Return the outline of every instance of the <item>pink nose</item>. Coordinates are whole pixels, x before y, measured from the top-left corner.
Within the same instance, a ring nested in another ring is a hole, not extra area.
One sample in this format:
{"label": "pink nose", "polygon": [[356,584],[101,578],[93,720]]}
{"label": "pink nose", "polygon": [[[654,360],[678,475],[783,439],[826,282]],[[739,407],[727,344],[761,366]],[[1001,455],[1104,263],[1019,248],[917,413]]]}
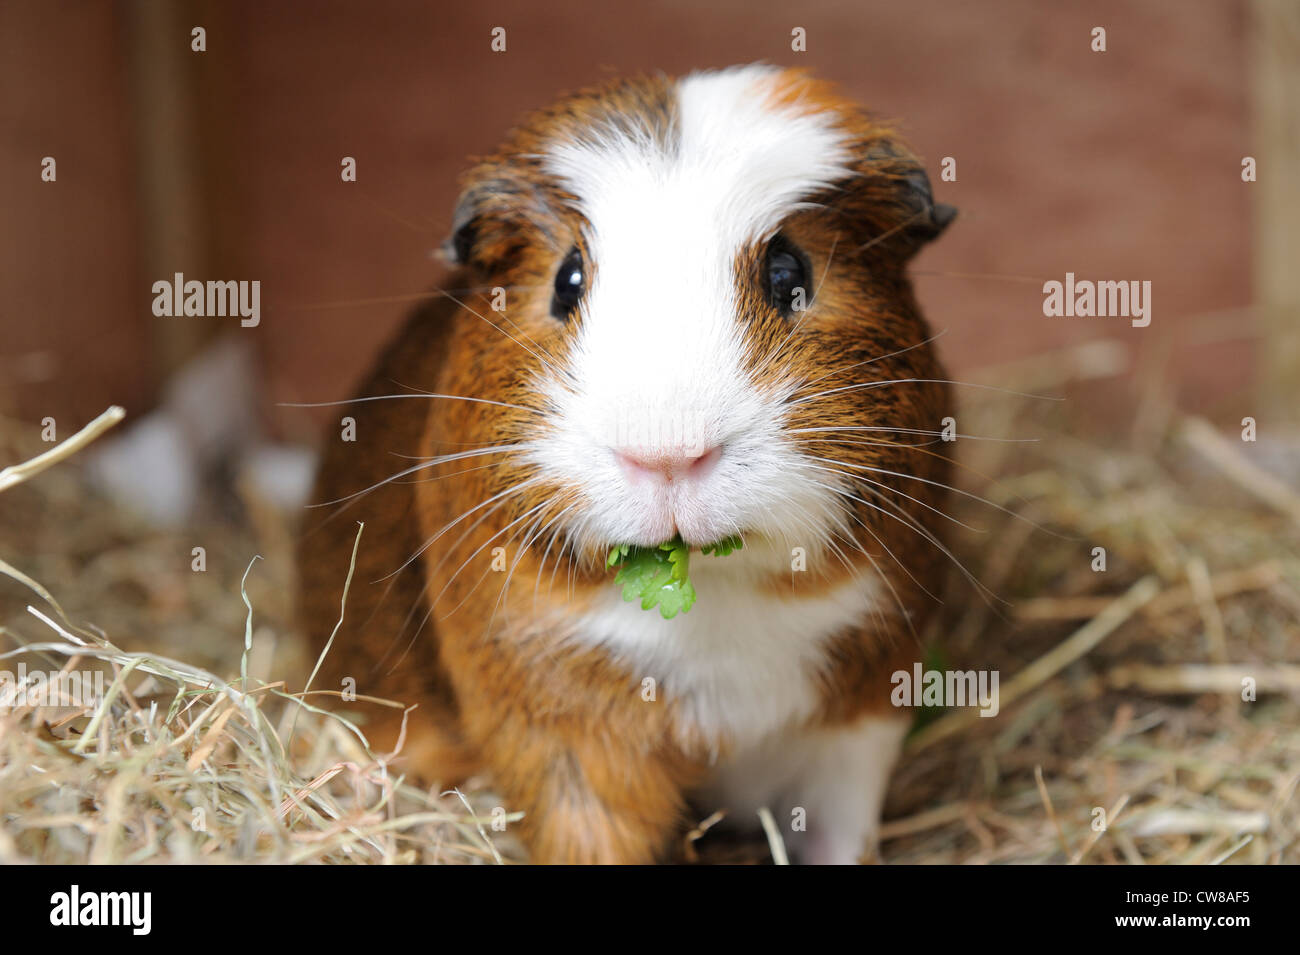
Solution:
{"label": "pink nose", "polygon": [[670,482],[684,478],[700,478],[709,470],[720,455],[720,449],[716,447],[698,453],[693,449],[665,447],[655,448],[615,449],[615,455],[627,473],[634,478],[648,478],[663,482]]}

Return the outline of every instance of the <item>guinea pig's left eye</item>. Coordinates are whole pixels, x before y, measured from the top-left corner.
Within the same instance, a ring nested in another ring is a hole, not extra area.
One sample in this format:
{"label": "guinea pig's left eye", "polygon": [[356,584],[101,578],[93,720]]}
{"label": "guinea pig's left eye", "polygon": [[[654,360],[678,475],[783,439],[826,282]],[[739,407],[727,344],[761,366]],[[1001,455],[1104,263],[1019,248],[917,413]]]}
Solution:
{"label": "guinea pig's left eye", "polygon": [[567,321],[580,301],[585,289],[585,276],[582,255],[576,247],[566,257],[558,269],[555,280],[551,312],[554,317],[562,321]]}
{"label": "guinea pig's left eye", "polygon": [[807,307],[811,294],[807,281],[807,262],[800,250],[782,236],[778,235],[768,245],[765,267],[765,278],[769,300],[783,315],[788,316]]}

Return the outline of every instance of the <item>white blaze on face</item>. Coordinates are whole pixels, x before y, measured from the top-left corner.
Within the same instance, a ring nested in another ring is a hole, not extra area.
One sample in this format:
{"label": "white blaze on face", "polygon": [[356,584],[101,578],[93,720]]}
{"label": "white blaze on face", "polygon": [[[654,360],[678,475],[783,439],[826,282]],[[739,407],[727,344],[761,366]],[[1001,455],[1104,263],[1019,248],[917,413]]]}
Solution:
{"label": "white blaze on face", "polygon": [[[803,200],[848,176],[849,147],[834,115],[775,104],[780,69],[756,66],[692,75],[676,84],[676,128],[661,137],[608,126],[591,127],[578,139],[551,143],[544,165],[574,196],[587,225],[589,287],[581,307],[581,325],[570,369],[576,385],[549,384],[558,414],[554,434],[537,454],[546,473],[585,492],[587,530],[606,540],[652,544],[672,535],[674,522],[685,536],[702,542],[743,530],[778,530],[772,508],[789,502],[793,453],[780,447],[780,398],[757,387],[745,369],[745,337],[737,306],[735,259],[740,250],[770,237]],[[629,487],[612,449],[675,446],[701,453],[722,444],[724,453],[708,479],[651,493]]]}

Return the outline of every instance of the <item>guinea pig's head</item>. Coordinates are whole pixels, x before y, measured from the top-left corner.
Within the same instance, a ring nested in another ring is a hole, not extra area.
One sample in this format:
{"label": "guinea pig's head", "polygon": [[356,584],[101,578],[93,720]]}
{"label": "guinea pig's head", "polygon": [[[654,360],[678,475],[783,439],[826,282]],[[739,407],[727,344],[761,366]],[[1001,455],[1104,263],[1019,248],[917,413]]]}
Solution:
{"label": "guinea pig's head", "polygon": [[518,491],[507,511],[526,525],[561,534],[576,553],[599,554],[612,544],[654,545],[680,534],[689,545],[704,545],[733,536],[820,544],[877,519],[865,479],[918,470],[905,450],[937,433],[947,405],[940,374],[904,272],[908,258],[943,229],[955,211],[933,202],[925,172],[892,131],[802,72],[749,66],[686,76],[625,81],[576,94],[532,116],[467,176],[446,250],[478,293],[460,317],[478,338],[459,384],[512,407],[483,407],[484,442],[516,446],[495,493]]}

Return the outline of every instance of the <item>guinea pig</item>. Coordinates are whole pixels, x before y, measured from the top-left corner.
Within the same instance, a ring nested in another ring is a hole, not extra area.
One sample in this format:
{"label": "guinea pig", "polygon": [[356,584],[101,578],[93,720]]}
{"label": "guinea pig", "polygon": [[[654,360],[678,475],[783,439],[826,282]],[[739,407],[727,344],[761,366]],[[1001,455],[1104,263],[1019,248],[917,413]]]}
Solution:
{"label": "guinea pig", "polygon": [[[669,859],[695,812],[720,810],[747,825],[767,806],[794,861],[847,864],[874,858],[882,802],[911,714],[890,704],[891,674],[918,660],[918,635],[936,604],[944,545],[939,524],[950,461],[936,446],[951,397],[905,268],[956,212],[934,201],[924,169],[893,129],[804,72],[752,64],[677,78],[649,76],[587,88],[529,116],[466,175],[445,250],[457,271],[390,343],[326,440],[311,513],[300,544],[301,612],[317,652],[329,646],[312,688],[339,691],[376,748],[400,745],[408,770],[432,784],[484,775],[512,813],[534,863],[645,863]],[[655,548],[669,540],[688,553],[694,605],[674,615],[626,599],[609,565],[612,548]],[[419,705],[404,713],[375,699]]]}

